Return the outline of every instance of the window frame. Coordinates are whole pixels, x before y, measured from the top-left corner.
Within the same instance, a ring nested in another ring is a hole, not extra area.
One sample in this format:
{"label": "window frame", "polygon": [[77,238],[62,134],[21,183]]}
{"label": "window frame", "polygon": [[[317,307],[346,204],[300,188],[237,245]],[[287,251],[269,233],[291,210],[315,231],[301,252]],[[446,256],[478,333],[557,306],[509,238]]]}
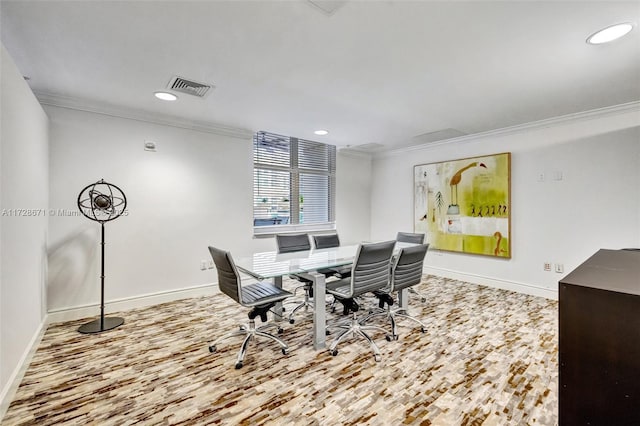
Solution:
{"label": "window frame", "polygon": [[[253,230],[254,237],[269,237],[275,234],[309,232],[335,230],[336,190],[336,158],[337,154],[335,146],[314,141],[276,134],[264,131],[254,133],[253,142],[253,173],[252,208],[253,212],[252,217],[254,221]],[[255,202],[257,198],[256,175],[257,170],[268,170],[289,173],[289,224],[255,226],[256,214],[256,206]],[[327,212],[328,221],[319,223],[299,223],[300,209],[301,175],[319,175],[328,177]],[[264,143],[265,137],[275,138],[288,141],[289,153],[289,167],[275,164],[265,164],[258,161],[256,152],[259,143]],[[327,169],[318,169],[299,166],[300,149],[300,141],[306,146],[310,148],[322,146],[322,149],[326,150],[326,158],[318,157],[326,161]],[[258,141],[261,134],[263,141]]]}

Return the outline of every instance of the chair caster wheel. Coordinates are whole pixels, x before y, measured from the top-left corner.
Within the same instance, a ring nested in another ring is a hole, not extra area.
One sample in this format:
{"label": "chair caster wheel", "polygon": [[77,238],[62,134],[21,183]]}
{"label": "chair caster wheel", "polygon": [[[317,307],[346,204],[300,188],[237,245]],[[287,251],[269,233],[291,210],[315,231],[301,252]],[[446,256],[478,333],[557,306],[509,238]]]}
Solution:
{"label": "chair caster wheel", "polygon": [[387,334],[385,337],[386,340],[390,342],[392,340],[392,336]]}
{"label": "chair caster wheel", "polygon": [[284,348],[282,348],[281,351],[283,355],[288,355],[288,350]]}
{"label": "chair caster wheel", "polygon": [[286,309],[283,305],[282,310],[284,312],[286,312]]}
{"label": "chair caster wheel", "polygon": [[421,332],[423,333],[427,332],[426,331],[424,327],[421,327]]}
{"label": "chair caster wheel", "polygon": [[336,356],[338,355],[338,351],[339,350],[335,349],[331,351],[330,350],[331,355],[335,357]]}
{"label": "chair caster wheel", "polygon": [[329,330],[325,330],[325,335],[327,336],[331,335],[331,332]]}
{"label": "chair caster wheel", "polygon": [[424,297],[422,297],[421,300],[421,302],[425,303],[426,302],[426,298]]}
{"label": "chair caster wheel", "polygon": [[280,327],[279,329],[278,327],[277,334],[283,334],[284,330],[284,329]]}
{"label": "chair caster wheel", "polygon": [[295,321],[292,317],[290,320],[289,318],[289,323],[292,324],[296,323],[295,322]]}
{"label": "chair caster wheel", "polygon": [[331,306],[331,313],[335,313],[336,309],[334,305],[332,308]]}
{"label": "chair caster wheel", "polygon": [[374,354],[374,358],[376,362],[380,362],[381,360],[381,355],[377,354]]}
{"label": "chair caster wheel", "polygon": [[243,363],[241,362],[237,362],[235,365],[235,369],[237,370],[242,368],[243,367]]}
{"label": "chair caster wheel", "polygon": [[217,349],[215,345],[211,345],[210,347],[209,345],[209,352],[212,353],[216,352]]}
{"label": "chair caster wheel", "polygon": [[393,340],[397,341],[399,339],[399,335],[393,335]]}
{"label": "chair caster wheel", "polygon": [[244,325],[240,325],[239,328],[240,331],[246,331],[246,327]]}

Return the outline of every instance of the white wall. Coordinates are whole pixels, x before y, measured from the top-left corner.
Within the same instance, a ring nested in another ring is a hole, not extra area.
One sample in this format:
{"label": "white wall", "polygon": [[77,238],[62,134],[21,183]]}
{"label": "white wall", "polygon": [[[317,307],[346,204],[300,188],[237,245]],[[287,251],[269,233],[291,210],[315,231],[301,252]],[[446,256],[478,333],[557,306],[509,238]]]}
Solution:
{"label": "white wall", "polygon": [[337,183],[336,196],[337,200],[336,211],[336,225],[340,239],[342,245],[357,244],[370,239],[371,223],[370,217],[371,195],[372,164],[371,157],[367,155],[348,153],[338,151],[337,160]]}
{"label": "white wall", "polygon": [[[458,143],[430,148],[425,147],[374,158],[373,164],[372,239],[392,238],[398,230],[412,231],[413,185],[413,165],[502,152],[512,152],[512,172],[511,183],[512,199],[511,214],[512,258],[508,260],[430,250],[426,257],[427,271],[445,276],[552,297],[557,296],[557,281],[600,248],[640,247],[640,127],[640,115],[637,111],[624,117],[592,117],[586,122],[564,122],[516,132],[466,139]],[[565,274],[543,271],[544,261],[564,264]],[[553,180],[554,172],[563,172],[563,181]],[[537,180],[539,172],[547,174],[544,183]]]}
{"label": "white wall", "polygon": [[[208,244],[230,250],[237,257],[257,251],[275,249],[274,239],[253,239],[252,234],[252,194],[253,182],[252,145],[250,140],[57,107],[45,106],[51,120],[50,191],[50,209],[75,212],[78,193],[85,185],[103,178],[119,186],[127,196],[129,214],[106,224],[106,300],[123,299],[204,285],[217,281],[213,270],[199,271],[200,260],[209,259]],[[99,225],[83,217],[54,215],[50,217],[48,307],[52,311],[99,303]],[[370,187],[364,176],[370,176],[371,159],[338,156],[337,205],[354,208],[339,208],[336,215],[338,230],[346,242],[369,239],[368,218],[362,222],[362,215],[368,215]],[[145,152],[142,145],[146,139],[157,143],[157,152]],[[357,194],[345,194],[343,184],[358,188]]]}
{"label": "white wall", "polygon": [[[42,326],[45,315],[45,293],[47,224],[46,211],[48,204],[48,118],[3,46],[1,50],[0,131],[0,229],[0,384],[1,419],[9,390]],[[15,209],[36,209],[35,216],[18,215]]]}

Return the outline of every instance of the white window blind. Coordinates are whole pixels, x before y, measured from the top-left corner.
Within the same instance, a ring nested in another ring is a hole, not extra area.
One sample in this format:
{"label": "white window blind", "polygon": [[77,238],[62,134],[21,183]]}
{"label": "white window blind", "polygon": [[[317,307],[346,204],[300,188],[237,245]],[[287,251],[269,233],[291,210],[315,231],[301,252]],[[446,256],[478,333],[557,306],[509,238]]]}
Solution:
{"label": "white window blind", "polygon": [[279,232],[288,230],[323,229],[322,225],[333,226],[335,213],[335,188],[336,150],[335,146],[261,131],[254,134],[254,233]]}

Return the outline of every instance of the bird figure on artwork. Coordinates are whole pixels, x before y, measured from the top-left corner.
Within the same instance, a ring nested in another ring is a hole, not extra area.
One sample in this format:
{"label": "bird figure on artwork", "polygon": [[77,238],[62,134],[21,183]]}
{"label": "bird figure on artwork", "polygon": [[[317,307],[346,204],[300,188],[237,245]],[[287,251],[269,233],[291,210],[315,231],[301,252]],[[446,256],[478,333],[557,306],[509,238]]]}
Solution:
{"label": "bird figure on artwork", "polygon": [[[457,171],[452,177],[450,181],[451,196],[452,204],[457,206],[458,202],[458,198],[457,189],[458,185],[461,181],[462,177],[462,173],[469,169],[474,167],[478,167],[487,168],[485,164],[476,162],[473,162]],[[455,203],[454,200],[454,188],[455,190]]]}
{"label": "bird figure on artwork", "polygon": [[495,237],[497,241],[496,243],[496,247],[494,250],[494,254],[495,256],[499,256],[500,252],[500,245],[502,238],[501,232],[497,231],[494,234],[494,239]]}
{"label": "bird figure on artwork", "polygon": [[500,247],[503,237],[501,233],[502,232],[496,231],[494,234],[494,238],[496,238],[496,246],[494,250],[494,254],[495,256],[499,256],[503,253],[507,252]]}

